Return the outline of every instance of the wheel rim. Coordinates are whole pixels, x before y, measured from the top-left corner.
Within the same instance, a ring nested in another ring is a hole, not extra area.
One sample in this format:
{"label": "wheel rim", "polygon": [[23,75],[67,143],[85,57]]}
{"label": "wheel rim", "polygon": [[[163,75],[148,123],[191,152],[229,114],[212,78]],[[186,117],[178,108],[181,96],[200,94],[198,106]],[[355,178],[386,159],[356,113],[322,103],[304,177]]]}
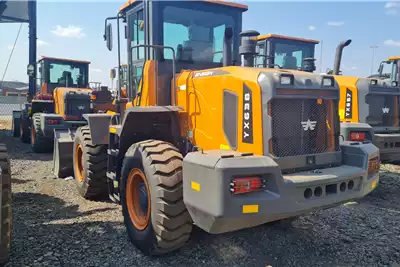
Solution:
{"label": "wheel rim", "polygon": [[35,130],[33,125],[32,124],[31,131],[31,143],[32,145],[35,144]]}
{"label": "wheel rim", "polygon": [[148,226],[150,218],[150,196],[148,184],[144,174],[140,169],[134,169],[130,171],[127,182],[126,191],[126,199],[129,216],[135,227],[139,230],[143,230]]}
{"label": "wheel rim", "polygon": [[83,150],[81,145],[79,143],[76,147],[75,152],[75,162],[76,178],[79,182],[83,182],[84,173],[83,164]]}

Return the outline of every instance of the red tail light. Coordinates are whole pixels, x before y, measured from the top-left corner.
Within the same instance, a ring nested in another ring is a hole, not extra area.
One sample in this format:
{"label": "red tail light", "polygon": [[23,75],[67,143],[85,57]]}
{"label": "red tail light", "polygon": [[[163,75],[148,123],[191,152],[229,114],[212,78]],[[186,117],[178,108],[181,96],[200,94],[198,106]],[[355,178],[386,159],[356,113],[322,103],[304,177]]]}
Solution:
{"label": "red tail light", "polygon": [[368,175],[373,174],[379,171],[380,167],[380,159],[379,157],[375,157],[375,158],[370,159],[368,163]]}
{"label": "red tail light", "polygon": [[60,124],[60,120],[54,119],[48,119],[47,122],[47,124],[54,124],[52,125],[56,124]]}
{"label": "red tail light", "polygon": [[365,132],[350,132],[350,140],[353,141],[363,141],[365,140],[365,136],[366,136]]}
{"label": "red tail light", "polygon": [[259,177],[244,177],[242,178],[237,178],[233,179],[230,185],[231,185],[231,189],[230,189],[233,194],[240,194],[258,191],[262,190],[265,186],[265,180],[264,180]]}

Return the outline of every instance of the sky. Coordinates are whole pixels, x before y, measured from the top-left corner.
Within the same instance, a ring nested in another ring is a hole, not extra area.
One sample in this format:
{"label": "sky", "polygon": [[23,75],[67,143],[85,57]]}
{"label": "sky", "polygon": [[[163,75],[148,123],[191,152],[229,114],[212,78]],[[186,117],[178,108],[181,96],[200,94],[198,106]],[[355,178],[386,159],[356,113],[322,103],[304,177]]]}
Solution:
{"label": "sky", "polygon": [[[317,45],[315,54],[317,71],[325,72],[327,68],[332,68],[336,48],[340,41],[352,38],[352,44],[343,50],[342,68],[343,74],[364,77],[370,75],[372,66],[375,73],[380,61],[390,56],[400,55],[400,38],[396,25],[400,25],[400,2],[388,2],[384,1],[366,2],[357,1],[353,2],[341,1],[332,2],[322,1],[239,1],[249,6],[243,17],[243,30],[253,29],[263,34],[271,33],[320,40],[321,44]],[[115,16],[119,8],[125,1],[90,0],[82,1],[58,1],[38,0],[37,56],[47,56],[78,59],[91,61],[90,70],[90,81],[98,81],[110,86],[109,69],[118,65],[116,49],[108,51],[103,40],[104,22],[105,17]],[[26,68],[28,61],[28,26],[23,24],[7,71],[5,75],[5,80],[27,81]],[[20,26],[19,22],[11,24],[0,24],[0,81],[2,77]],[[372,46],[376,46],[374,58]],[[123,52],[122,61],[126,58]],[[116,40],[113,47],[116,48]]]}

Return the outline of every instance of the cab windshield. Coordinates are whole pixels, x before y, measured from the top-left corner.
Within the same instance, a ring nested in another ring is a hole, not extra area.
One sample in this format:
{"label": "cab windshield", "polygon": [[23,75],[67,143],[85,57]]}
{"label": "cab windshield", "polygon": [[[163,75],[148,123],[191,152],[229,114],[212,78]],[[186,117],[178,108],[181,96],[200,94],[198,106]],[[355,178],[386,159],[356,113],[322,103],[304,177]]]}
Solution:
{"label": "cab windshield", "polygon": [[[224,32],[227,27],[235,27],[233,18],[230,14],[218,13],[210,6],[199,9],[187,8],[184,6],[166,6],[163,10],[162,14],[163,18],[163,42],[164,46],[170,46],[177,50],[177,60],[185,61],[222,63],[222,56]],[[164,54],[165,59],[172,59],[172,51],[165,51]]]}
{"label": "cab windshield", "polygon": [[276,40],[275,47],[274,59],[274,63],[278,65],[284,69],[292,69],[297,70],[301,68],[304,58],[313,57],[313,50],[314,44],[302,43],[296,42],[288,42],[285,40]]}
{"label": "cab windshield", "polygon": [[78,63],[72,62],[53,62],[49,64],[49,83],[54,84],[60,84],[65,85],[71,87],[81,87],[87,85],[87,68],[85,64]]}

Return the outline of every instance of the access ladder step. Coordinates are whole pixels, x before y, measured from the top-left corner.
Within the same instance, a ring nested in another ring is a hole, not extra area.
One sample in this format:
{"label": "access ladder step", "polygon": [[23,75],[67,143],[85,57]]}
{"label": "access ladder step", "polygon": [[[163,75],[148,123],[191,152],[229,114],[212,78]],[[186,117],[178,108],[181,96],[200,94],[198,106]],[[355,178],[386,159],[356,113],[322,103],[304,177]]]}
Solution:
{"label": "access ladder step", "polygon": [[106,174],[107,178],[111,179],[113,181],[117,181],[116,177],[116,173],[114,172],[110,172],[109,170]]}
{"label": "access ladder step", "polygon": [[108,156],[109,155],[113,157],[117,157],[119,152],[119,150],[117,149],[107,149]]}

